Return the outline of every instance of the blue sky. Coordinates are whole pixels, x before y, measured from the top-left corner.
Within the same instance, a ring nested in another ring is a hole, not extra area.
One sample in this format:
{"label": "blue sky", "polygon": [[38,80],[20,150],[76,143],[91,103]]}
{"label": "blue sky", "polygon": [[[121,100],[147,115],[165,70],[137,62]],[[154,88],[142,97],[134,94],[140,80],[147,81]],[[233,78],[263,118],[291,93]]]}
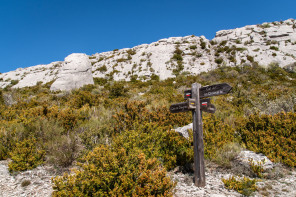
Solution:
{"label": "blue sky", "polygon": [[65,57],[72,53],[85,53],[89,55],[114,49],[129,48],[142,44],[154,42],[163,38],[192,35],[198,36],[203,35],[210,39],[215,36],[215,32],[224,29],[231,29],[247,25],[284,20],[291,18],[296,18],[296,0],[290,0],[246,0],[223,0],[152,0],[147,1],[135,0],[14,0],[0,0],[0,72],[7,72],[20,67],[27,67],[42,64],[47,64],[54,61],[63,61]]}

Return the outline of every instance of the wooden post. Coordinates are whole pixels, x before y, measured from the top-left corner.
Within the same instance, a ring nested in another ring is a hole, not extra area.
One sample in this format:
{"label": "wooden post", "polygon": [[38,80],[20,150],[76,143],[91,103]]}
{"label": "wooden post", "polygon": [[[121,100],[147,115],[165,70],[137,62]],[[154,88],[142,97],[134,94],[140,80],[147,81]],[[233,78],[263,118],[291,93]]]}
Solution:
{"label": "wooden post", "polygon": [[192,83],[192,98],[195,99],[196,107],[196,109],[192,111],[193,119],[193,134],[194,154],[194,164],[195,186],[200,187],[205,187],[206,184],[205,177],[204,154],[203,134],[202,121],[200,106],[200,93],[201,84],[196,83]]}
{"label": "wooden post", "polygon": [[[192,86],[191,90],[186,90],[184,93],[184,97],[187,102],[180,103],[174,104],[170,106],[170,112],[173,113],[183,112],[187,111],[192,110],[193,120],[193,133],[194,155],[194,165],[195,185],[199,187],[205,187],[206,183],[205,177],[204,154],[203,134],[202,119],[202,111],[210,113],[215,113],[216,109],[215,106],[210,103],[210,99],[206,97],[209,97],[221,95],[228,94],[232,88],[229,84],[225,83],[217,84],[214,85],[201,87],[201,84],[195,83]],[[201,109],[201,102],[202,102],[204,106]]]}

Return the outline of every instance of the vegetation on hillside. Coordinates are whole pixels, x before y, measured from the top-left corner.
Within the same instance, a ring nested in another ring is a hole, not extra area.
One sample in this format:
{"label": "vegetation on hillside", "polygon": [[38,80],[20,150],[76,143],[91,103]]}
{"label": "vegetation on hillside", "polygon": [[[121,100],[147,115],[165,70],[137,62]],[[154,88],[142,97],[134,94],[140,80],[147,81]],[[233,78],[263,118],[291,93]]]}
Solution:
{"label": "vegetation on hillside", "polygon": [[166,171],[173,169],[177,166],[184,166],[193,161],[192,133],[188,141],[171,129],[189,124],[192,120],[190,112],[173,114],[168,111],[170,104],[184,101],[183,92],[195,82],[207,85],[225,82],[230,84],[234,88],[230,94],[211,98],[217,110],[214,115],[203,113],[205,154],[206,158],[213,161],[218,161],[219,153],[227,148],[229,144],[238,144],[256,152],[261,152],[268,156],[272,161],[281,162],[288,166],[295,167],[296,134],[295,132],[296,74],[285,70],[274,64],[270,65],[266,68],[254,64],[234,67],[221,66],[215,70],[195,76],[180,74],[175,78],[160,81],[157,77],[145,82],[134,79],[130,82],[117,82],[100,78],[95,79],[95,85],[87,85],[80,89],[69,92],[49,92],[50,83],[43,85],[39,84],[31,88],[13,89],[8,88],[0,90],[0,159],[11,159],[9,166],[10,172],[31,169],[43,163],[54,165],[60,167],[76,166],[78,168],[72,173],[57,177],[53,181],[56,196],[71,196],[75,192],[83,196],[94,194],[101,196],[132,195],[149,195],[172,196],[175,183],[166,175]]}

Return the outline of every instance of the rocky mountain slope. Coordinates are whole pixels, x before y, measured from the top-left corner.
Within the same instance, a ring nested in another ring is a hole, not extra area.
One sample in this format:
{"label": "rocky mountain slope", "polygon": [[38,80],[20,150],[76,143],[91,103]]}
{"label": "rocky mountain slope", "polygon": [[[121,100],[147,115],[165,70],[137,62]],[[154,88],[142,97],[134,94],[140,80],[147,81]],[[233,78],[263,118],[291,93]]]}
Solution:
{"label": "rocky mountain slope", "polygon": [[[93,77],[102,77],[117,80],[129,80],[133,78],[144,80],[154,75],[158,75],[161,80],[181,74],[195,74],[213,69],[220,65],[228,65],[232,66],[246,64],[257,64],[266,66],[272,63],[276,63],[281,67],[288,67],[296,62],[296,22],[293,18],[280,22],[264,23],[260,25],[251,25],[235,29],[218,31],[214,39],[209,40],[202,36],[198,37],[193,35],[184,37],[173,37],[148,44],[143,44],[133,48],[117,49],[107,52],[99,53],[89,56],[92,66]],[[46,83],[56,79],[61,67],[62,62],[54,62],[47,65],[39,65],[26,68],[22,68],[6,73],[0,74],[0,88],[11,86],[18,88],[35,85],[39,82]]]}

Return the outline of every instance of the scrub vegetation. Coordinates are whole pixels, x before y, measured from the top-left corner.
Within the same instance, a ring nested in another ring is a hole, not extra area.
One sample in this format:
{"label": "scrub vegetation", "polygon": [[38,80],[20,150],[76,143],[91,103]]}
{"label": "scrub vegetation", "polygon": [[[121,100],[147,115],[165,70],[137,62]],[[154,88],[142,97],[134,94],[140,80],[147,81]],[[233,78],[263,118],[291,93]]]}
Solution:
{"label": "scrub vegetation", "polygon": [[[160,81],[158,77],[144,82],[135,79],[130,82],[108,80],[100,78],[95,78],[95,85],[87,85],[80,89],[69,92],[51,92],[49,88],[51,83],[38,85],[29,88],[15,89],[8,88],[0,90],[0,160],[10,158],[9,170],[13,172],[31,169],[42,164],[48,164],[60,167],[76,167],[71,173],[66,173],[53,179],[54,196],[116,196],[120,195],[135,196],[172,196],[176,184],[167,175],[167,171],[193,162],[192,132],[187,140],[171,129],[189,124],[192,117],[190,112],[173,114],[168,111],[169,107],[172,103],[183,102],[183,91],[195,82],[207,85],[227,82],[234,88],[230,94],[212,98],[212,103],[216,106],[217,110],[215,114],[203,114],[205,158],[227,168],[229,163],[221,158],[233,159],[241,147],[245,147],[250,150],[263,153],[272,161],[279,162],[294,168],[296,164],[296,131],[296,117],[295,113],[296,105],[296,74],[285,70],[274,64],[264,68],[255,64],[234,67],[221,66],[215,70],[194,76],[185,76],[180,74],[176,77]],[[245,195],[256,189],[252,180],[232,178],[224,181],[228,188],[237,188]],[[176,49],[174,60],[182,61],[180,54]],[[226,150],[229,155],[222,155]],[[232,146],[236,150],[231,152]],[[250,188],[245,190],[246,184]]]}

